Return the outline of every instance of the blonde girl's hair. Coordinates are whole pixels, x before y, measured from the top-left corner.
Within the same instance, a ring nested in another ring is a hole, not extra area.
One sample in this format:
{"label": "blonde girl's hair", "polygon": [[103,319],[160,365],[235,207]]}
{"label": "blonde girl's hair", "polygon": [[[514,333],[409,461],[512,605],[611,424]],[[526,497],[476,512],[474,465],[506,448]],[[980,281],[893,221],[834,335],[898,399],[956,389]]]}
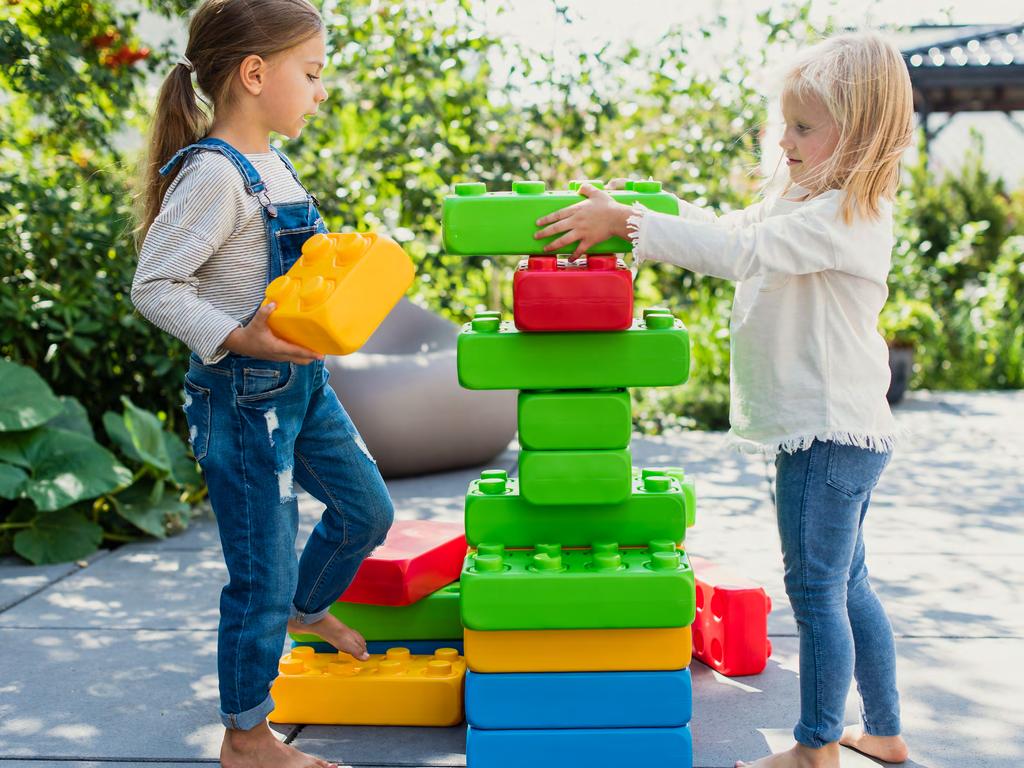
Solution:
{"label": "blonde girl's hair", "polygon": [[[189,36],[183,60],[179,60],[161,86],[150,133],[148,150],[141,167],[142,185],[138,200],[136,238],[140,244],[159,212],[165,193],[178,170],[161,177],[159,171],[178,150],[206,136],[211,126],[214,110],[231,106],[233,80],[243,60],[253,54],[265,58],[299,44],[325,29],[318,10],[306,0],[204,0],[193,14],[189,26]],[[192,81],[192,69],[203,98],[197,93]]]}
{"label": "blonde girl's hair", "polygon": [[907,68],[900,52],[892,43],[876,33],[854,33],[832,37],[807,49],[790,68],[784,78],[781,97],[791,95],[803,100],[813,96],[822,102],[838,126],[839,136],[835,152],[816,169],[811,178],[802,182],[814,194],[830,189],[843,189],[847,193],[841,207],[842,218],[848,225],[856,215],[872,218],[879,216],[879,200],[893,200],[899,184],[901,157],[913,140],[913,92]]}

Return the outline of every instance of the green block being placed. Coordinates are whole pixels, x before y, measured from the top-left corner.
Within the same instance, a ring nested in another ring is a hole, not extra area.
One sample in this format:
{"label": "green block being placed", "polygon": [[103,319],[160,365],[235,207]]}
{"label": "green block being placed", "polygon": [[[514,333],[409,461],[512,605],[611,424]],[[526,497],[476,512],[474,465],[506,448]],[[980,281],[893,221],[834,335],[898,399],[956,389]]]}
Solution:
{"label": "green block being placed", "polygon": [[[461,255],[532,255],[544,253],[544,248],[557,237],[536,240],[533,235],[539,230],[535,222],[543,216],[579,202],[584,199],[577,190],[547,192],[543,181],[514,182],[512,192],[487,193],[485,184],[477,182],[455,184],[454,193],[445,197],[442,209],[443,240],[446,253]],[[609,192],[616,201],[628,205],[638,202],[653,211],[678,215],[679,204],[676,196],[661,191],[660,181],[633,182],[633,189]],[[588,249],[587,253],[623,253],[632,251],[632,243],[627,239],[615,237],[596,244]],[[573,244],[564,248],[563,253],[573,252]]]}
{"label": "green block being placed", "polygon": [[518,332],[511,322],[502,322],[489,313],[464,326],[457,340],[457,362],[459,381],[464,388],[487,390],[494,389],[547,390],[621,388],[648,386],[674,386],[686,382],[689,370],[689,337],[683,324],[666,313],[649,314],[646,321],[639,319],[626,331],[573,333],[569,332]]}
{"label": "green block being placed", "polygon": [[[347,625],[359,631],[367,641],[420,640],[445,640],[461,638],[463,634],[459,611],[460,593],[460,582],[455,582],[407,606],[386,606],[340,602],[335,602],[330,608],[330,613]],[[315,634],[301,633],[292,633],[291,638],[297,642],[317,642],[321,638]]]}
{"label": "green block being placed", "polygon": [[632,484],[632,471],[631,458],[628,450],[600,451],[534,451],[522,450],[519,456],[519,477],[521,493],[526,500],[534,504],[557,505],[596,505],[620,503],[630,496]]}
{"label": "green block being placed", "polygon": [[685,470],[681,467],[660,467],[642,468],[633,467],[634,482],[644,480],[651,475],[666,475],[675,479],[680,485],[685,498],[686,518],[686,528],[694,527],[697,504],[695,485],[693,480],[686,477]]}
{"label": "green block being placed", "polygon": [[553,544],[538,545],[534,550],[511,550],[498,543],[484,543],[466,558],[461,578],[462,590],[461,610],[464,627],[475,630],[603,629],[680,627],[690,625],[695,617],[695,593],[694,576],[685,554],[677,549],[674,541],[652,541],[648,549],[621,549],[612,543],[595,543],[592,549],[568,550]]}
{"label": "green block being placed", "polygon": [[526,450],[611,450],[628,448],[632,427],[630,394],[624,390],[618,390],[544,392],[528,391],[520,392],[518,400],[518,428],[520,445]]}
{"label": "green block being placed", "polygon": [[531,547],[540,542],[557,542],[566,547],[583,547],[595,541],[615,541],[624,546],[640,546],[652,540],[669,539],[678,544],[683,542],[690,513],[688,503],[678,480],[663,475],[641,479],[638,473],[634,478],[630,496],[620,503],[597,505],[534,505],[521,496],[518,479],[510,478],[501,470],[489,470],[470,484],[465,503],[465,525],[467,542],[474,547],[485,541],[500,541],[510,547]]}

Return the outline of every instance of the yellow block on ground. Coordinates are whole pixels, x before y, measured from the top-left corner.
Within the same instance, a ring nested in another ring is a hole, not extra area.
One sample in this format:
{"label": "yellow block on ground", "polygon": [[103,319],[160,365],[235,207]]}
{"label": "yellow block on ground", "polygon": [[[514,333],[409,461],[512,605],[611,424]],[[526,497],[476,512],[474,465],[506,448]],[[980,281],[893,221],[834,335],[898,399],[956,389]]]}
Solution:
{"label": "yellow block on ground", "polygon": [[342,355],[354,352],[364,344],[405,293],[413,281],[415,269],[410,259],[396,242],[385,236],[373,233],[314,234],[302,245],[302,256],[287,272],[270,283],[261,306],[273,301],[278,305],[267,320],[271,330],[281,338],[321,353]]}
{"label": "yellow block on ground", "polygon": [[484,631],[464,630],[464,651],[467,664],[473,672],[492,673],[593,671],[631,671],[676,670],[689,666],[692,654],[691,627],[632,629]]}
{"label": "yellow block on ground", "polygon": [[347,653],[315,653],[312,647],[297,647],[280,659],[279,674],[270,691],[276,706],[269,718],[270,722],[340,725],[452,726],[463,720],[463,691],[466,663],[454,648],[439,649],[432,656],[411,654],[407,648],[391,648],[383,655],[372,655],[368,661],[359,661]]}

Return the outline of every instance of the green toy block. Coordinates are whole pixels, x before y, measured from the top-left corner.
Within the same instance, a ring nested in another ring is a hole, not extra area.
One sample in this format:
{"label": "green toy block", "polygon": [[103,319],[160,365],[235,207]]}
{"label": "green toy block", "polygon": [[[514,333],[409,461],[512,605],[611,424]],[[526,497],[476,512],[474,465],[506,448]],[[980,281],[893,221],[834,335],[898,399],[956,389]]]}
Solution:
{"label": "green toy block", "polygon": [[[544,253],[544,247],[555,240],[555,236],[539,240],[533,238],[538,229],[536,221],[546,215],[584,200],[578,189],[563,191],[545,191],[545,183],[537,181],[515,181],[511,192],[487,192],[485,183],[475,182],[454,184],[454,193],[445,197],[442,208],[443,245],[447,253],[459,255],[535,255]],[[634,182],[633,189],[608,192],[617,202],[628,205],[638,202],[653,211],[677,215],[679,210],[678,200],[674,195],[661,191],[660,181]],[[614,237],[590,247],[586,253],[625,253],[632,251],[632,243],[627,239]],[[564,253],[572,252],[574,244],[566,246]]]}
{"label": "green toy block", "polygon": [[474,547],[485,541],[501,541],[510,547],[532,547],[536,542],[557,541],[568,547],[583,547],[594,541],[616,541],[623,546],[638,546],[655,539],[670,539],[678,544],[684,542],[687,520],[691,517],[686,497],[677,479],[655,474],[641,480],[639,473],[634,477],[630,497],[616,504],[590,505],[534,505],[522,497],[518,480],[507,476],[505,470],[489,470],[471,483],[465,501],[465,525],[467,542]]}
{"label": "green toy block", "polygon": [[521,451],[519,457],[519,474],[521,493],[530,503],[552,505],[595,505],[620,503],[630,496],[632,481],[630,452],[626,449],[610,451]]}
{"label": "green toy block", "polygon": [[[462,637],[463,633],[460,617],[460,582],[455,582],[407,606],[387,606],[341,602],[335,602],[330,608],[330,613],[347,625],[359,631],[367,641],[418,640],[444,640]],[[291,638],[298,642],[316,642],[321,639],[318,635],[306,633],[291,633]]]}
{"label": "green toy block", "polygon": [[683,627],[691,624],[695,615],[695,580],[686,556],[671,540],[659,540],[642,549],[619,548],[615,543],[595,543],[592,548],[576,550],[562,549],[559,544],[539,544],[532,550],[505,549],[501,543],[483,543],[464,560],[461,609],[464,627],[475,630],[611,629]]}
{"label": "green toy block", "polygon": [[632,426],[630,394],[624,389],[615,390],[546,392],[528,391],[520,392],[518,400],[518,425],[520,446],[528,450],[608,450],[623,449],[629,446]]}
{"label": "green toy block", "polygon": [[493,315],[478,317],[463,327],[457,341],[457,363],[459,382],[464,388],[484,390],[496,389],[547,390],[620,388],[648,386],[674,386],[685,382],[689,372],[689,337],[683,324],[667,313],[648,314],[646,321],[637,319],[629,330],[606,332],[519,332],[511,322],[503,322]]}
{"label": "green toy block", "polygon": [[685,470],[681,467],[654,467],[641,469],[634,466],[633,471],[634,481],[645,478],[650,475],[666,475],[676,479],[679,483],[685,498],[686,518],[686,528],[694,527],[697,505],[695,485],[693,480],[686,477]]}

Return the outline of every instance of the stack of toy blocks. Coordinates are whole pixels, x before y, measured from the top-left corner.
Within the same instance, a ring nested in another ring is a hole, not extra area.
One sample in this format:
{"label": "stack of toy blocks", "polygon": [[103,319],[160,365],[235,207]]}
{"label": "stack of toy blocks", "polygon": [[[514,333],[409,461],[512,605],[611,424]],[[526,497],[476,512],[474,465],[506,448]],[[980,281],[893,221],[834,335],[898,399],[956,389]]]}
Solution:
{"label": "stack of toy blocks", "polygon": [[[467,555],[461,581],[466,664],[467,762],[471,768],[520,766],[525,757],[543,755],[544,764],[615,766],[636,764],[639,754],[671,754],[673,765],[690,766],[692,753],[689,726],[692,704],[689,669],[695,602],[694,576],[681,546],[696,506],[692,485],[677,468],[633,469],[630,452],[631,410],[629,386],[677,386],[688,376],[689,342],[685,327],[666,310],[651,310],[634,320],[632,274],[616,256],[595,253],[579,264],[541,254],[544,242],[532,240],[536,218],[579,200],[577,191],[547,193],[538,182],[517,183],[511,193],[488,194],[481,184],[458,185],[444,205],[445,241],[449,254],[526,254],[513,275],[514,323],[503,322],[498,312],[479,312],[458,339],[458,368],[461,385],[473,389],[519,389],[519,479],[497,469],[472,482],[466,500]],[[617,194],[625,202],[641,198],[654,209],[674,210],[675,199],[651,181],[640,188]],[[630,243],[619,239],[598,245],[601,250],[627,251]]]}
{"label": "stack of toy blocks", "polygon": [[364,634],[371,659],[362,662],[324,642],[316,634],[292,634],[293,649],[282,658],[272,693],[275,703],[270,721],[293,723],[387,725],[455,725],[463,719],[463,686],[465,673],[458,579],[466,551],[466,541],[461,524],[415,520],[395,522],[385,542],[363,561],[351,585],[330,610],[339,620]]}

